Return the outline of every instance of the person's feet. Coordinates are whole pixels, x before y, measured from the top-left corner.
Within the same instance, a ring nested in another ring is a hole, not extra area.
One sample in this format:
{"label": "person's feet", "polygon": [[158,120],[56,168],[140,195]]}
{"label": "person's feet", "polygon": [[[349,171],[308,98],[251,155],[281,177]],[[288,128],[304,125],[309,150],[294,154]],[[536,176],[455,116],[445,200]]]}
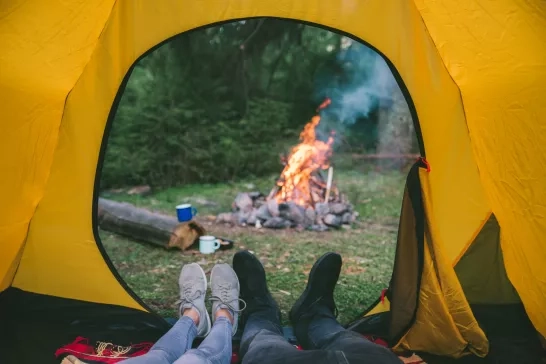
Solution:
{"label": "person's feet", "polygon": [[214,322],[219,316],[227,316],[233,324],[232,334],[235,334],[237,330],[238,320],[238,315],[240,311],[239,304],[240,299],[239,296],[240,285],[237,276],[233,270],[229,265],[224,263],[215,265],[212,270],[210,280],[211,288],[212,314]]}
{"label": "person's feet", "polygon": [[[201,267],[197,263],[192,263],[183,266],[179,278],[180,300],[180,305],[179,312],[181,316],[186,315],[191,317],[197,325],[198,336],[203,337],[209,333],[211,328],[211,322],[205,304],[205,298],[207,287],[207,282],[205,274]],[[198,316],[197,322],[194,318],[196,312]]]}
{"label": "person's feet", "polygon": [[234,255],[233,262],[233,268],[240,282],[240,296],[246,303],[246,308],[242,316],[244,322],[252,313],[260,312],[266,315],[274,323],[280,326],[280,311],[274,299],[268,290],[265,271],[260,261],[254,255],[247,251],[239,251]]}
{"label": "person's feet", "polygon": [[303,293],[293,306],[289,314],[290,319],[294,327],[303,318],[310,318],[316,313],[319,306],[326,307],[335,316],[337,312],[333,294],[340,274],[342,263],[342,259],[339,254],[330,252],[325,254],[319,258],[312,268],[308,278],[308,283]]}

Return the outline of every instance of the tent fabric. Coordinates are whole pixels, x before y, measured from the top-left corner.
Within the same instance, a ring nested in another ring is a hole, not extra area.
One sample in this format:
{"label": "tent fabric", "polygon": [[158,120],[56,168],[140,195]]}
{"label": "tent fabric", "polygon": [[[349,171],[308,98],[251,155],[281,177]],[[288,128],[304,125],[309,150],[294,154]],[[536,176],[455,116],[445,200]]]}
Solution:
{"label": "tent fabric", "polygon": [[[422,269],[418,269],[422,266],[423,254],[423,241],[418,241],[416,230],[416,217],[412,207],[412,203],[408,186],[406,186],[402,202],[401,215],[398,234],[398,242],[395,257],[395,264],[390,283],[389,306],[390,317],[389,332],[388,336],[391,342],[400,340],[399,339],[411,325],[418,307],[419,292],[422,273]],[[408,183],[411,178],[417,178],[419,165],[415,164],[410,171],[408,175]],[[371,315],[378,310],[372,310],[365,315]],[[377,306],[382,307],[383,303]],[[421,195],[417,196],[420,200]]]}
{"label": "tent fabric", "polygon": [[[456,301],[439,297],[448,314],[460,298],[460,286],[452,267],[471,246],[492,212],[500,225],[500,242],[507,274],[536,329],[546,336],[546,246],[540,239],[546,235],[546,175],[545,171],[546,105],[542,99],[546,92],[546,4],[530,0],[390,0],[320,0],[316,1],[268,0],[157,0],[12,0],[0,2],[0,148],[0,291],[10,287],[28,292],[90,302],[117,305],[144,311],[148,310],[112,273],[107,256],[101,251],[94,223],[95,186],[100,174],[101,152],[107,142],[106,128],[122,82],[135,61],[155,46],[173,36],[198,27],[236,19],[265,16],[299,20],[342,31],[371,45],[386,58],[415,112],[428,162],[432,169],[426,176],[426,216],[430,234],[426,244],[430,260],[440,272],[421,277],[422,289],[446,296],[446,290],[436,284],[446,282],[449,292],[456,292]],[[478,330],[472,329],[462,340],[475,342],[475,351],[481,354],[485,348]],[[419,335],[432,336],[433,325],[424,325]],[[471,314],[463,304],[467,322],[473,325]],[[434,347],[431,342],[419,337],[421,345]]]}
{"label": "tent fabric", "polygon": [[[429,196],[431,189],[431,183],[429,179],[429,172],[420,168],[416,177],[419,181],[418,185],[413,188],[421,188],[424,212],[423,245],[424,262],[420,285],[419,302],[414,323],[401,340],[395,345],[395,349],[400,349],[421,351],[458,358],[471,353],[483,358],[488,352],[488,340],[473,314],[456,274],[443,248],[443,242],[439,239],[436,228],[427,217],[432,209]],[[433,328],[436,334],[432,336],[425,334]]]}
{"label": "tent fabric", "polygon": [[478,166],[482,185],[501,228],[501,244],[508,276],[519,294],[533,322],[544,336],[546,328],[546,269],[542,262],[546,261],[546,250],[543,240],[546,235],[546,198],[544,166],[546,162],[544,121],[546,117],[546,105],[542,100],[546,90],[546,3],[539,1],[434,1],[416,0],[416,4],[444,63],[460,90],[476,162]]}
{"label": "tent fabric", "polygon": [[[500,244],[500,228],[494,214],[492,214],[463,257],[459,260],[454,268],[463,288],[466,298],[470,304],[517,304],[521,303],[519,296],[507,276],[502,252]],[[479,275],[481,279],[476,279]]]}

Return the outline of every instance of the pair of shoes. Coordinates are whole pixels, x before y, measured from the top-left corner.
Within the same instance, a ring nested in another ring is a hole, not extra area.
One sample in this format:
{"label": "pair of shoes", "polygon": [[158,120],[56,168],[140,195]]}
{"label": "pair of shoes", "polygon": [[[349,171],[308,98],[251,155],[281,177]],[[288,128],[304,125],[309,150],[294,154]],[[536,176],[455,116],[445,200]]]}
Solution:
{"label": "pair of shoes", "polygon": [[[333,315],[338,316],[333,294],[340,274],[342,263],[341,255],[334,253],[326,253],[315,263],[309,275],[307,286],[290,311],[289,317],[294,327],[300,320],[312,317],[320,306],[327,308]],[[245,319],[250,315],[258,311],[271,313],[276,316],[270,316],[274,322],[280,324],[280,312],[276,303],[269,291],[267,285],[265,271],[259,260],[253,255],[247,251],[240,251],[235,254],[233,261],[233,268],[239,279],[241,286],[241,298],[248,304],[244,314]]]}
{"label": "pair of shoes", "polygon": [[[192,263],[183,266],[179,277],[180,299],[179,315],[183,315],[184,310],[193,308],[198,312],[199,318],[199,323],[197,327],[198,336],[201,337],[207,336],[211,329],[211,319],[207,311],[205,304],[205,297],[207,289],[207,282],[205,273],[201,267],[196,263]],[[219,309],[227,309],[233,318],[232,335],[236,334],[238,322],[238,314],[246,308],[239,309],[239,302],[245,303],[239,297],[240,285],[237,276],[231,267],[227,264],[218,264],[213,267],[210,278],[212,309],[213,322]]]}

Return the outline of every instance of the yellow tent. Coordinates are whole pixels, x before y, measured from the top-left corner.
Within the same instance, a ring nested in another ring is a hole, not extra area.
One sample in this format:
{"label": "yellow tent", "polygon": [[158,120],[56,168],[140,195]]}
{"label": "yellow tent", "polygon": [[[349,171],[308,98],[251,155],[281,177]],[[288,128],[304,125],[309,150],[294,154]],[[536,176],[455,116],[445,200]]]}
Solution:
{"label": "yellow tent", "polygon": [[[53,349],[84,333],[82,327],[104,327],[120,322],[135,329],[133,339],[160,335],[169,325],[149,311],[121,280],[102,249],[95,224],[98,182],[109,120],[131,66],[150,49],[177,34],[214,23],[250,17],[275,17],[299,20],[341,31],[374,47],[383,56],[401,83],[415,118],[423,159],[409,173],[403,207],[395,268],[386,301],[375,306],[364,319],[388,314],[388,335],[393,347],[455,357],[470,353],[483,356],[488,352],[487,328],[476,319],[501,308],[522,307],[536,330],[546,336],[546,169],[546,3],[539,0],[299,0],[5,0],[0,2],[0,299],[0,333],[12,346],[0,355],[19,350],[15,362],[24,363],[40,357],[40,362],[51,362]],[[40,322],[49,325],[49,331],[40,330]]]}

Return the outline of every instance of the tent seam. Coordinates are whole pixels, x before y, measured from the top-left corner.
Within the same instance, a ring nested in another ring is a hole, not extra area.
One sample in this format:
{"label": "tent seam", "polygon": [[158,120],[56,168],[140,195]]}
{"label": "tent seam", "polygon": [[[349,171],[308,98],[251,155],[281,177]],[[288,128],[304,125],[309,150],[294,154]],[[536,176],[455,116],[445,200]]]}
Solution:
{"label": "tent seam", "polygon": [[471,238],[465,245],[463,249],[459,254],[454,260],[451,267],[455,267],[463,256],[465,255],[468,250],[473,244],[475,240],[485,225],[489,220],[493,213],[492,211],[489,211],[484,219],[478,228],[476,229]]}

